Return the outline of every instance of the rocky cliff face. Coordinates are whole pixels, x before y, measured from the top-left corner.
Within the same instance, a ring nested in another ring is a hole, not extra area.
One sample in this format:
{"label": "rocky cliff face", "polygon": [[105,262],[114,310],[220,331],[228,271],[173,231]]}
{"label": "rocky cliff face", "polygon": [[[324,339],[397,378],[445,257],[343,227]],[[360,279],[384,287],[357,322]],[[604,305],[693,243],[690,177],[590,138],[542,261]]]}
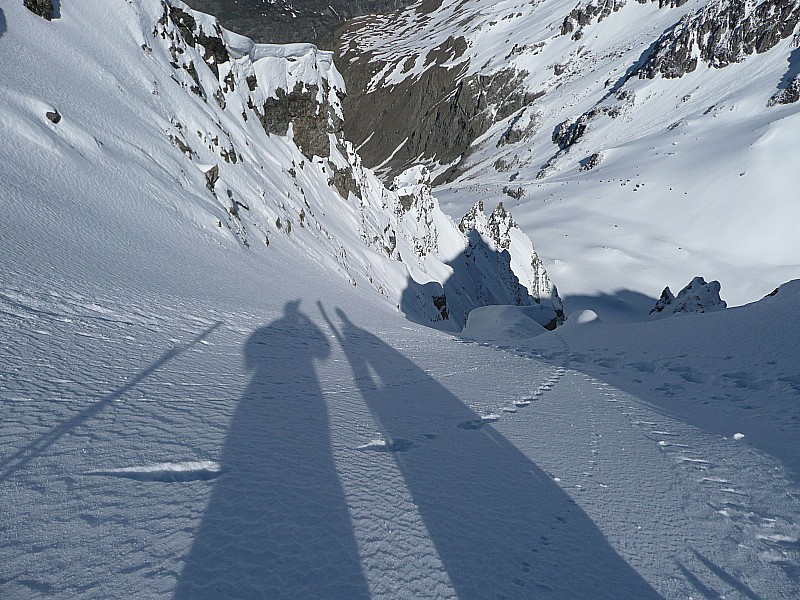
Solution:
{"label": "rocky cliff face", "polygon": [[375,13],[392,12],[410,4],[413,0],[273,0],[266,4],[263,0],[239,0],[235,3],[224,0],[190,0],[189,4],[196,10],[215,15],[226,28],[246,35],[258,42],[283,44],[300,42],[313,43],[326,47],[334,31],[348,20],[360,15]]}
{"label": "rocky cliff face", "polygon": [[565,319],[561,300],[529,238],[516,224],[502,202],[487,216],[482,202],[476,203],[461,220],[455,234],[450,227],[452,222],[444,217],[431,193],[430,174],[424,166],[416,166],[396,176],[391,187],[398,195],[399,205],[395,210],[417,255],[426,260],[436,257],[447,266],[444,275],[435,281],[418,278],[410,281],[402,297],[401,308],[412,320],[446,329],[462,329],[471,310],[485,305],[544,306],[554,315],[552,328],[562,324]]}
{"label": "rocky cliff face", "polygon": [[[444,215],[431,191],[431,176],[425,167],[417,165],[398,175],[387,189],[363,164],[353,145],[347,140],[343,108],[344,84],[331,55],[309,44],[262,45],[223,29],[215,18],[193,11],[180,1],[141,0],[159,8],[157,20],[146,28],[148,41],[140,47],[146,58],[165,62],[171,76],[165,85],[178,86],[205,117],[189,115],[189,111],[175,111],[165,135],[182,161],[202,172],[204,188],[226,211],[217,222],[249,248],[290,244],[317,257],[321,254],[354,285],[365,284],[375,289],[415,320],[453,330],[463,326],[469,308],[489,303],[525,304],[539,301],[536,290],[551,290],[546,274],[536,270],[531,242],[498,207],[487,222],[488,245],[476,231],[460,230]],[[421,288],[418,301],[408,302],[404,291]],[[480,269],[465,267],[479,254]],[[459,282],[458,291],[448,294],[450,280]],[[472,257],[455,263],[456,257]]]}
{"label": "rocky cliff face", "polygon": [[[343,102],[348,117],[345,127],[346,136],[358,144],[371,165],[390,178],[416,163],[421,158],[451,167],[437,181],[451,179],[458,171],[458,163],[466,156],[473,141],[482,135],[495,123],[507,118],[532,102],[536,94],[525,90],[522,84],[525,74],[512,68],[487,75],[467,72],[467,62],[461,59],[467,46],[464,38],[449,37],[443,44],[426,55],[420,74],[393,84],[391,74],[396,65],[360,48],[357,41],[370,21],[357,21],[338,33],[336,45],[340,50],[337,59],[350,92]],[[397,16],[398,24],[391,20],[381,23],[381,27],[399,27],[403,16]],[[415,68],[416,62],[407,60],[401,67]]]}
{"label": "rocky cliff face", "polygon": [[[497,124],[504,124],[504,134],[497,145],[517,142],[528,134],[534,112],[527,109],[544,93],[526,86],[529,73],[509,60],[499,68],[494,57],[483,66],[477,62],[479,50],[467,34],[482,31],[488,18],[475,3],[418,2],[412,6],[392,15],[372,16],[355,19],[338,31],[333,46],[348,89],[344,112],[350,115],[345,126],[346,136],[360,146],[368,163],[389,179],[422,158],[433,170],[436,184],[454,179],[461,171],[461,166],[470,153],[473,143]],[[499,48],[497,52],[507,52],[505,59],[515,59],[526,53],[538,53],[543,45],[515,45],[511,48]],[[513,12],[505,18],[515,18],[522,14]],[[524,120],[517,123],[527,110]]]}
{"label": "rocky cliff face", "polygon": [[483,254],[485,258],[494,255],[500,260],[507,257],[510,270],[514,277],[507,278],[501,289],[505,289],[506,302],[491,302],[486,304],[511,304],[519,306],[544,305],[551,308],[554,315],[552,329],[561,324],[565,319],[562,302],[557,290],[550,280],[542,262],[529,239],[516,224],[511,214],[501,201],[490,214],[486,215],[483,202],[478,201],[461,220],[458,227],[470,240],[467,256],[472,257],[477,254]]}
{"label": "rocky cliff face", "polygon": [[792,0],[765,0],[759,3],[753,0],[714,0],[701,8],[686,15],[673,28],[658,39],[639,71],[639,77],[652,78],[659,74],[666,78],[676,78],[695,70],[699,61],[715,68],[723,68],[733,63],[741,62],[754,53],[763,53],[771,49],[780,41],[792,35],[800,18],[800,4]]}

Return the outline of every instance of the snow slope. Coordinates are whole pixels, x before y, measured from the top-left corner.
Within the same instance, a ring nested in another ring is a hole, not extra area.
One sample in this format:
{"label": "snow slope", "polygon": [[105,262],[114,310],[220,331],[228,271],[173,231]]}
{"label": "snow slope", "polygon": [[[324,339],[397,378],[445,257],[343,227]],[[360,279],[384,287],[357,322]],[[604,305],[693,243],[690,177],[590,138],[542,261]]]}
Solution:
{"label": "snow slope", "polygon": [[[437,138],[460,139],[476,126],[479,137],[460,155],[432,140],[410,152],[411,160],[427,160],[436,175],[459,170],[435,191],[447,213],[458,216],[479,199],[490,209],[502,198],[522,228],[534,238],[548,270],[564,296],[569,309],[598,308],[605,297],[632,294],[655,299],[666,284],[678,288],[697,275],[719,280],[730,305],[751,303],[800,272],[797,226],[800,220],[796,198],[799,165],[796,138],[799,106],[790,92],[797,74],[797,3],[776,1],[605,2],[468,0],[464,2],[420,3],[396,15],[362,17],[343,33],[337,55],[365,88],[364,102],[394,88],[428,107],[420,113],[451,121],[450,130],[435,133]],[[510,78],[518,83],[510,90],[492,83]],[[399,143],[409,134],[397,123]]]}
{"label": "snow slope", "polygon": [[[371,287],[408,315],[426,322],[442,318],[429,295],[408,301],[407,290],[425,285],[444,296],[443,285],[455,275],[449,262],[470,250],[470,241],[440,209],[431,194],[405,207],[397,194],[385,188],[341,136],[343,82],[332,63],[332,54],[305,43],[286,46],[259,44],[220,28],[212,16],[191,12],[183,3],[166,4],[151,0],[127,4],[117,12],[87,0],[76,4],[59,19],[47,22],[22,9],[9,9],[9,31],[3,36],[4,75],[1,91],[6,195],[14,220],[3,224],[10,232],[23,232],[30,219],[41,221],[42,234],[52,239],[60,255],[80,274],[99,262],[105,270],[121,273],[136,266],[129,257],[137,253],[179,261],[178,256],[195,253],[186,237],[216,247],[233,262],[249,252],[275,261],[280,251],[305,253],[356,285]],[[514,264],[519,277],[498,259],[500,252],[489,239],[480,242],[482,252],[493,258],[498,278],[523,280],[531,289],[514,297],[498,288],[496,301],[525,304],[548,299],[537,290],[550,284],[545,271],[532,267],[533,247]],[[47,250],[36,237],[22,234],[9,261]],[[476,305],[474,290],[451,286],[448,293]],[[467,314],[440,324],[453,330],[463,324]],[[115,202],[94,191],[108,189]],[[131,237],[130,229],[141,230],[142,235]]]}
{"label": "snow slope", "polygon": [[[358,232],[359,205],[351,193],[346,201],[320,175],[324,163],[304,157],[291,135],[267,137],[254,115],[243,124],[217,109],[201,50],[185,48],[176,56],[194,61],[207,101],[192,93],[190,71],[170,67],[169,46],[148,53],[140,47],[164,12],[146,0],[118,5],[76,0],[61,7],[62,17],[48,24],[16,4],[2,7],[0,98],[2,196],[0,310],[0,597],[7,598],[546,598],[797,598],[799,495],[794,446],[797,369],[796,284],[791,284],[762,304],[704,315],[679,315],[582,338],[580,323],[504,348],[474,343],[406,321],[364,273],[368,265],[408,269],[412,261],[378,263]],[[208,127],[246,160],[228,164],[196,127]],[[628,367],[643,350],[632,338],[648,345],[653,369]],[[199,156],[189,160],[166,133],[185,136]],[[301,228],[302,194],[291,181],[292,160],[310,206]],[[206,186],[207,165],[219,165],[216,197]],[[227,45],[250,57],[247,41],[225,34]],[[295,223],[291,234],[273,224],[278,217]],[[620,359],[618,381],[602,365]],[[248,203],[261,184],[268,200]],[[62,117],[56,124],[44,115],[55,108]]]}
{"label": "snow slope", "polygon": [[[482,598],[491,596],[569,598],[795,597],[797,585],[800,488],[785,465],[796,465],[797,405],[789,377],[795,377],[797,320],[772,320],[789,312],[794,296],[764,314],[750,307],[696,318],[729,318],[735,325],[726,336],[696,348],[664,344],[666,335],[581,338],[578,333],[549,333],[516,350],[470,344],[399,321],[393,312],[317,267],[299,262],[271,274],[281,281],[297,266],[326,293],[319,307],[308,287],[276,285],[264,294],[265,277],[239,278],[247,267],[199,273],[203,298],[188,286],[178,298],[155,286],[121,289],[56,281],[49,291],[3,289],[4,348],[2,442],[2,590],[4,597],[147,598],[171,595],[178,597]],[[755,346],[765,321],[785,332],[773,349]],[[741,369],[754,356],[758,362],[738,378],[769,386],[738,386],[725,369]],[[715,377],[720,397],[701,405]],[[653,369],[634,365],[644,349]],[[708,378],[696,384],[682,377],[686,373]],[[622,367],[610,374],[606,364],[616,359]],[[624,378],[635,372],[639,387]]]}

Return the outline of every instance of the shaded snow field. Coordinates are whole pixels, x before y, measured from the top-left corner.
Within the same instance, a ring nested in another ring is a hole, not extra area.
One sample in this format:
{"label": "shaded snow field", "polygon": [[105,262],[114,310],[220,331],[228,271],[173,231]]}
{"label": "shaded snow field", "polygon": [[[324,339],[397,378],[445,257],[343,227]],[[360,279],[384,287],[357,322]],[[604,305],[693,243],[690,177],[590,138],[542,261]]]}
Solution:
{"label": "shaded snow field", "polygon": [[[764,333],[780,345],[780,328],[796,334],[796,322],[777,317],[793,303],[796,285],[787,287],[768,303],[712,315],[680,316],[638,326],[577,326],[500,347],[455,338],[406,323],[344,289],[318,306],[311,300],[255,311],[226,298],[225,309],[188,298],[177,308],[169,297],[101,292],[33,293],[18,287],[0,292],[5,364],[0,385],[2,396],[0,491],[3,499],[0,586],[3,597],[241,597],[680,598],[791,598],[800,593],[800,490],[787,466],[796,466],[796,390],[787,385],[789,357],[776,353],[769,386],[714,385],[720,397],[692,390],[726,375],[715,365],[765,359]],[[699,328],[710,344],[686,347],[686,358],[707,379],[693,383],[667,367],[681,362],[672,352]],[[736,359],[708,351],[729,334],[727,350]],[[763,370],[741,381],[767,380]],[[731,319],[723,330],[711,318]]]}

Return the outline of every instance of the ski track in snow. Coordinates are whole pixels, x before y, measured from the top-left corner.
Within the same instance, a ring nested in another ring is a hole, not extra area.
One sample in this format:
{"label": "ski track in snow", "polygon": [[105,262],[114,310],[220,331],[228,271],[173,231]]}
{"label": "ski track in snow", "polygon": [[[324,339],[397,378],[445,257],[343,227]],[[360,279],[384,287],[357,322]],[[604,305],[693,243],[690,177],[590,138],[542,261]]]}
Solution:
{"label": "ski track in snow", "polygon": [[[330,356],[316,363],[316,372],[263,381],[265,387],[299,403],[297,379],[317,379],[327,408],[330,455],[340,483],[368,595],[377,598],[575,598],[593,589],[599,597],[620,597],[619,584],[633,597],[685,598],[712,594],[729,598],[797,598],[800,569],[800,493],[772,460],[742,442],[714,436],[665,416],[637,398],[572,368],[569,348],[554,365],[528,350],[466,343],[429,331],[386,328],[373,334],[311,315],[330,343]],[[230,445],[232,420],[251,377],[241,366],[241,347],[252,331],[273,319],[238,310],[218,310],[187,302],[179,307],[161,298],[131,298],[127,307],[100,294],[33,294],[7,289],[0,294],[0,309],[5,329],[16,333],[3,344],[8,363],[1,380],[0,491],[4,500],[1,592],[4,597],[145,598],[171,596],[191,560],[190,550],[209,517],[209,502],[220,489],[254,489],[263,505],[249,528],[282,514],[255,477],[220,459]],[[291,457],[288,468],[313,462],[328,442],[315,446],[302,432],[311,415],[291,406],[272,410],[270,430],[308,445],[308,454]],[[230,527],[241,511],[235,496],[222,496],[219,526]],[[356,584],[334,581],[337,597],[360,597]],[[575,577],[574,572],[595,562],[607,578]],[[198,581],[179,597],[206,597],[215,593]],[[236,442],[258,451],[258,426]],[[296,536],[314,535],[313,525],[297,524]],[[287,350],[279,344],[264,351],[277,359]],[[309,555],[309,566],[325,555]],[[223,569],[220,581],[234,577]],[[402,407],[394,414],[387,403]]]}
{"label": "ski track in snow", "polygon": [[[642,401],[598,379],[569,368],[572,351],[566,345],[561,364],[526,397],[513,402],[513,408],[504,409],[511,421],[496,425],[562,486],[600,527],[614,545],[665,598],[689,597],[710,593],[715,597],[795,597],[800,591],[800,528],[795,520],[800,506],[800,493],[776,462],[733,439],[719,438],[664,416]],[[665,540],[661,538],[666,531],[677,550],[665,561]],[[529,434],[538,428],[548,434],[542,439]],[[585,459],[576,461],[576,443]],[[517,354],[536,356],[519,347]]]}

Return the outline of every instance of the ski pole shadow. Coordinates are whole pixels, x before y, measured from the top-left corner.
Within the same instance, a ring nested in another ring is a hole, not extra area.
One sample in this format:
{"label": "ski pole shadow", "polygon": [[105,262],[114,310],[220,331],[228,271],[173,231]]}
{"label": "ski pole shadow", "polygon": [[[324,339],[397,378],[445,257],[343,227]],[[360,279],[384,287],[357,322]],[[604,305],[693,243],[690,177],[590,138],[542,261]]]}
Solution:
{"label": "ski pole shadow", "polygon": [[185,352],[200,343],[222,325],[222,322],[216,322],[187,343],[176,346],[163,353],[158,359],[128,382],[61,424],[42,435],[0,462],[0,480],[4,480],[25,467],[35,458],[39,456],[66,435],[110,407],[118,400],[159,369]]}
{"label": "ski pole shadow", "polygon": [[314,364],[331,353],[327,336],[299,309],[299,301],[286,303],[283,316],[251,334],[244,348],[246,365],[253,375],[236,408],[224,444],[220,460],[223,475],[215,480],[212,496],[195,537],[174,595],[176,599],[215,598],[295,598],[358,599],[370,597],[361,566],[348,507],[332,454],[328,412]]}
{"label": "ski pole shadow", "polygon": [[354,324],[340,308],[335,310],[341,325],[336,327],[320,305],[320,309],[350,364],[354,381],[380,428],[414,502],[458,597],[462,600],[482,598],[612,598],[651,599],[662,598],[609,544],[594,523],[555,482],[476,413],[417,365],[382,340]]}

